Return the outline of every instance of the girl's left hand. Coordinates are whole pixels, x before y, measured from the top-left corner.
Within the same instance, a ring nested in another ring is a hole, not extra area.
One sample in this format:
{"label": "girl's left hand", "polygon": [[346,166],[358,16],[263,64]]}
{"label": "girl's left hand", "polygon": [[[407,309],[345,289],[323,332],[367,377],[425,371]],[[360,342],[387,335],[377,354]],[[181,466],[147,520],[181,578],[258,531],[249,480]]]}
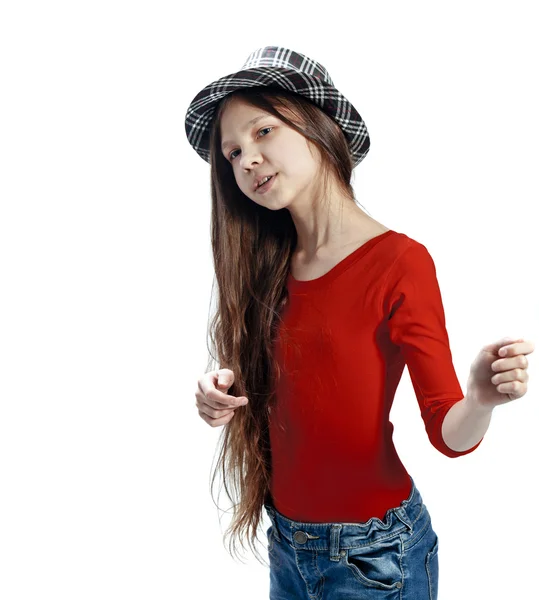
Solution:
{"label": "girl's left hand", "polygon": [[534,344],[521,338],[517,339],[509,337],[505,337],[497,342],[484,346],[472,364],[470,370],[467,393],[481,406],[492,409],[496,406],[522,397],[527,392],[527,382],[529,378],[527,370],[528,362],[526,356],[534,351]]}

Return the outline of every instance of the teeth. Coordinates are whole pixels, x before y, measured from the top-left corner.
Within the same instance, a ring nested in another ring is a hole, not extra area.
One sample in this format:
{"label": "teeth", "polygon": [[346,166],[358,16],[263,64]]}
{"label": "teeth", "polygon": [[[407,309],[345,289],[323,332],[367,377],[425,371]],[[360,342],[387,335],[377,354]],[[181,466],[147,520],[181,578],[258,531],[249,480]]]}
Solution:
{"label": "teeth", "polygon": [[259,183],[258,187],[260,187],[262,185],[271,178],[271,176],[267,176],[266,178]]}

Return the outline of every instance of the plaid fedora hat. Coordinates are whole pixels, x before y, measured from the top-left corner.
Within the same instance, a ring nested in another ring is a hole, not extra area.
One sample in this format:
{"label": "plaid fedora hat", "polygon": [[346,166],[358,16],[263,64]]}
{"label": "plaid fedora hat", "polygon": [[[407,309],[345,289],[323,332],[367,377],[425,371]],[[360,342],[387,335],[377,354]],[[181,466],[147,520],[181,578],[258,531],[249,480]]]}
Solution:
{"label": "plaid fedora hat", "polygon": [[212,119],[217,105],[223,97],[241,88],[272,85],[302,95],[328,114],[341,128],[348,142],[354,167],[358,165],[369,151],[370,139],[365,123],[355,108],[335,87],[326,69],[319,63],[304,55],[286,48],[275,46],[266,46],[251,53],[242,67],[238,72],[227,75],[205,86],[192,100],[186,113],[185,128],[189,143],[206,162],[210,162],[209,144]]}

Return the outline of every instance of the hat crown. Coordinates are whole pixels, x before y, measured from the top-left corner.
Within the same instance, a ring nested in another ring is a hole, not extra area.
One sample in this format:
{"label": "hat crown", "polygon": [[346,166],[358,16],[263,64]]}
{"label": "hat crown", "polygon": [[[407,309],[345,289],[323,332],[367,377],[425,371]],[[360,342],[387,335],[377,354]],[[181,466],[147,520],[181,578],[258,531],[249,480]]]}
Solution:
{"label": "hat crown", "polygon": [[277,46],[267,46],[253,51],[248,57],[241,70],[252,69],[262,67],[266,68],[270,67],[290,69],[317,77],[326,83],[332,86],[334,85],[332,80],[324,66],[312,59],[302,54],[286,48]]}

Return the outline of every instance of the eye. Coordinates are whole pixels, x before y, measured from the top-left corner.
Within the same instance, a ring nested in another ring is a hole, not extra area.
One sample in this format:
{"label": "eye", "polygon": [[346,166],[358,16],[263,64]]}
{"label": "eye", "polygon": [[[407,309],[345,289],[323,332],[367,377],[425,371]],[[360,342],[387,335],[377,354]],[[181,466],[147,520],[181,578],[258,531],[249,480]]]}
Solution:
{"label": "eye", "polygon": [[[231,161],[234,160],[235,156],[233,156],[234,152],[236,152],[236,150],[235,150],[230,153],[229,157]],[[260,128],[259,132],[267,130],[271,130],[274,128],[272,127],[266,127],[261,129]],[[261,136],[264,137],[266,136]]]}

